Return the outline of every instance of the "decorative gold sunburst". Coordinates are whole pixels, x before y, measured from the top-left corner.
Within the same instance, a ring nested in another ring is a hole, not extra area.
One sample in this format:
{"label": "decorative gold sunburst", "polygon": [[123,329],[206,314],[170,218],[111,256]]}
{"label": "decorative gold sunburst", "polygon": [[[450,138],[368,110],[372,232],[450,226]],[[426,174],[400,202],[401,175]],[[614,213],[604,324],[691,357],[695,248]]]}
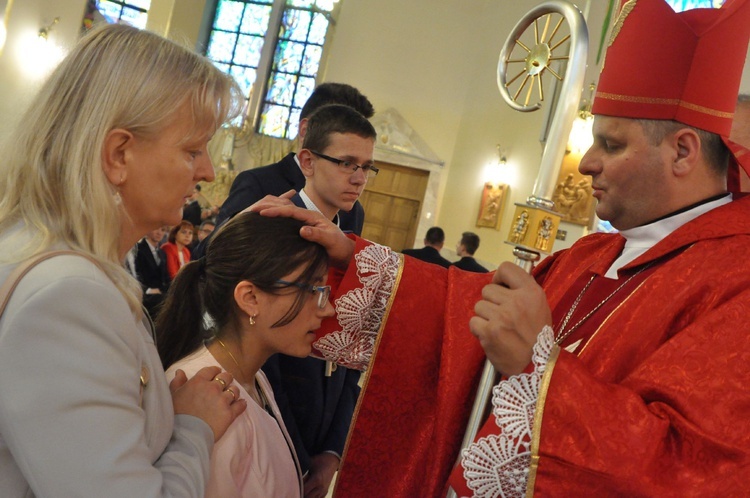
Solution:
{"label": "decorative gold sunburst", "polygon": [[[520,58],[513,58],[514,51],[510,51],[506,60],[507,75],[516,74],[504,84],[510,94],[512,85],[522,77],[523,77],[518,87],[513,94],[512,100],[521,106],[519,99],[525,90],[525,94],[522,98],[524,107],[529,107],[535,86],[538,90],[538,101],[535,105],[544,101],[544,77],[547,72],[560,81],[564,78],[549,65],[554,61],[560,61],[569,59],[568,55],[555,55],[555,51],[562,46],[570,39],[570,33],[556,41],[556,38],[565,18],[558,14],[549,13],[533,20],[533,43],[526,44],[520,39],[528,32],[529,28],[515,39],[515,47],[520,47],[524,56]],[[517,73],[512,72],[512,64],[523,64],[523,68]],[[550,32],[553,15],[560,16],[554,27]],[[540,35],[539,24],[540,19],[544,19],[543,28]]]}

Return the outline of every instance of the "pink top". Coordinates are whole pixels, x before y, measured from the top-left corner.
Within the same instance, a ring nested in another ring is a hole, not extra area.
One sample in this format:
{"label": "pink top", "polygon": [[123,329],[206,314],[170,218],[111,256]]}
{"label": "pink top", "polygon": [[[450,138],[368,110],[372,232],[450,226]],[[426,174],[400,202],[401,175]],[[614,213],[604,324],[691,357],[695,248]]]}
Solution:
{"label": "pink top", "polygon": [[[210,476],[206,491],[206,498],[247,498],[251,497],[300,498],[303,493],[300,467],[290,439],[276,404],[271,387],[262,371],[257,371],[256,380],[266,396],[273,413],[273,417],[254,401],[243,387],[236,380],[231,384],[247,402],[247,408],[230,426],[226,432],[215,444],[211,457]],[[183,369],[189,378],[205,366],[221,366],[204,346],[197,351],[173,365],[167,371],[167,377],[170,382],[174,377],[176,369]]]}

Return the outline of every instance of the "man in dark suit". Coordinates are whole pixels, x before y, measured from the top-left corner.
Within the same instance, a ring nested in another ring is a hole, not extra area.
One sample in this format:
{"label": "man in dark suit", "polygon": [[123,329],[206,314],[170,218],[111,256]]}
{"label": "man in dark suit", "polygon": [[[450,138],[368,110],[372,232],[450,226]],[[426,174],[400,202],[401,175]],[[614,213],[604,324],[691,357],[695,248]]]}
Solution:
{"label": "man in dark suit", "polygon": [[457,255],[462,258],[458,261],[452,264],[452,265],[467,271],[481,273],[486,273],[490,271],[478,263],[477,263],[473,256],[479,246],[480,241],[479,236],[472,232],[464,232],[457,246]]}
{"label": "man in dark suit", "polygon": [[[325,496],[340,459],[359,392],[359,373],[342,367],[336,368],[319,359],[311,358],[300,359],[276,354],[262,368],[271,382],[276,400],[295,447],[303,472],[307,473],[305,481],[306,496]],[[317,184],[323,189],[324,168],[346,170],[339,164],[331,163],[310,153],[299,150],[305,161],[293,152],[277,163],[241,172],[234,180],[230,192],[217,217],[217,227],[229,218],[267,195],[280,195],[294,188],[298,193],[293,202],[302,207],[307,207],[301,197],[303,188],[307,189],[301,163],[317,162]],[[343,104],[352,108],[368,119],[374,114],[373,104],[355,88],[341,83],[323,83],[316,88],[300,112],[299,134],[297,138],[300,147],[306,135],[310,116],[326,104]],[[338,210],[339,226],[345,231],[361,234],[364,220],[364,210],[356,199],[342,203]],[[330,208],[329,203],[313,192],[314,203],[324,213]],[[207,237],[196,249],[194,257],[200,257],[211,237]],[[322,147],[315,152],[337,154],[338,150]],[[369,155],[363,159],[371,162],[374,139],[369,142]],[[360,167],[351,176],[357,180],[363,173]],[[349,159],[349,152],[335,158]],[[336,210],[329,217],[335,218]],[[341,175],[345,171],[333,171]]]}
{"label": "man in dark suit", "polygon": [[[303,448],[297,450],[303,471],[309,469],[310,473],[305,482],[305,496],[325,496],[342,454],[359,391],[359,373],[316,358],[297,358],[279,354],[269,359],[262,368],[272,386],[286,425],[296,446],[299,442]],[[363,220],[358,220],[353,224],[341,217],[340,213],[350,211],[362,191],[368,179],[376,175],[373,159],[376,132],[367,119],[355,110],[345,105],[332,104],[323,106],[310,115],[305,137],[298,155],[301,169],[306,179],[305,187],[290,200],[298,206],[317,211],[337,223],[342,229],[358,232]],[[295,440],[295,433],[299,435],[300,440]]]}
{"label": "man in dark suit", "polygon": [[423,242],[425,247],[421,249],[404,249],[402,253],[421,260],[427,262],[439,265],[448,268],[452,263],[441,256],[440,251],[444,245],[445,235],[441,227],[431,227],[427,232]]}
{"label": "man in dark suit", "polygon": [[[221,207],[216,219],[218,227],[224,221],[267,195],[280,195],[291,189],[299,191],[305,186],[305,178],[301,170],[295,153],[290,153],[277,163],[266,166],[243,171],[233,181],[228,197]],[[308,118],[314,111],[326,104],[341,104],[350,106],[369,119],[374,113],[374,108],[367,98],[352,86],[340,83],[323,83],[316,88],[300,111],[300,117],[298,137],[298,147],[304,138],[306,132]],[[363,218],[363,212],[360,202],[354,204],[355,213],[347,212],[341,214],[342,218]],[[360,223],[358,227],[360,233],[362,227]]]}
{"label": "man in dark suit", "polygon": [[170,283],[166,267],[166,258],[159,245],[167,230],[163,226],[150,232],[137,243],[137,251],[135,257],[135,271],[143,289],[143,303],[152,319],[156,319],[156,314],[164,299]]}

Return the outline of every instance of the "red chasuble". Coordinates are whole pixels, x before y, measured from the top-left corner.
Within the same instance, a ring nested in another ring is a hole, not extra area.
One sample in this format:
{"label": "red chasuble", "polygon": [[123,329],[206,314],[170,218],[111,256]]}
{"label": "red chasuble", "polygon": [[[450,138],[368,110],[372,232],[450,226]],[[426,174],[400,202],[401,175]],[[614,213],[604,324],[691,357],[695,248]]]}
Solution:
{"label": "red chasuble", "polygon": [[[742,496],[750,492],[750,356],[746,326],[750,319],[750,266],[741,260],[750,244],[750,197],[718,208],[686,224],[620,271],[621,280],[650,265],[563,341],[563,346],[582,340],[572,353],[554,346],[543,375],[534,414],[527,496]],[[336,491],[339,497],[441,496],[460,442],[482,362],[482,354],[467,325],[488,276],[441,268],[407,258],[397,266],[381,318],[375,354],[353,424]],[[558,326],[591,274],[601,278],[623,247],[622,236],[595,234],[544,261],[534,274],[545,289]],[[339,296],[390,265],[351,268],[339,286]],[[473,495],[459,466],[451,482],[462,497]],[[600,301],[588,295],[568,323],[575,323]],[[479,436],[499,431],[492,415]],[[367,244],[358,240],[358,252]]]}

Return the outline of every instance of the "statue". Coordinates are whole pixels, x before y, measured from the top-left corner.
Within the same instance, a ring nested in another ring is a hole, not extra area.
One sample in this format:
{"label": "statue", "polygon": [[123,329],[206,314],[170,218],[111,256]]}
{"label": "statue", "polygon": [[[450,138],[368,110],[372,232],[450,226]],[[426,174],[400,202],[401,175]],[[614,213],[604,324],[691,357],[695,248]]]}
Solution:
{"label": "statue", "polygon": [[529,220],[528,221],[529,215],[528,211],[524,210],[516,217],[512,230],[510,238],[510,243],[521,243],[525,237],[528,228]]}
{"label": "statue", "polygon": [[539,222],[539,226],[535,243],[533,246],[541,251],[548,251],[550,244],[550,239],[553,225],[551,216],[546,216]]}

